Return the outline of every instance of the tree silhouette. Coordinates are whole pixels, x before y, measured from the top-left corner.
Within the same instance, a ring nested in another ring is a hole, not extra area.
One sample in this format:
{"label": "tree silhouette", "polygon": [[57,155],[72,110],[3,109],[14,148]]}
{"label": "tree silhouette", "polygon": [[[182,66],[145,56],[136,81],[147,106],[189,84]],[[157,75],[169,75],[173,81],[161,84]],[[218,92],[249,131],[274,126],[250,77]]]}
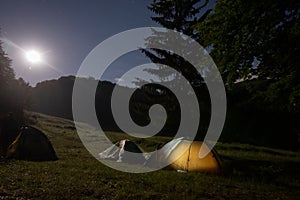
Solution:
{"label": "tree silhouette", "polygon": [[[158,77],[161,82],[168,82],[169,88],[165,88],[151,82],[148,82],[140,79],[136,81],[136,85],[144,85],[141,89],[145,100],[134,106],[135,112],[145,116],[141,118],[147,119],[147,110],[153,104],[158,103],[164,106],[168,114],[166,124],[162,131],[163,131],[168,135],[174,135],[176,132],[176,128],[180,122],[180,110],[177,98],[175,96],[171,91],[174,89],[180,89],[181,85],[180,83],[181,77],[179,76],[168,68],[169,66],[177,71],[187,79],[194,89],[199,100],[200,108],[202,119],[198,132],[199,134],[204,133],[208,125],[210,113],[210,102],[207,88],[199,71],[196,70],[192,64],[187,61],[182,57],[171,51],[147,48],[142,50],[145,55],[151,59],[153,63],[159,63],[165,66],[159,65],[157,68],[145,69],[145,71]],[[208,0],[203,1],[195,0],[178,0],[160,1],[155,0],[147,7],[155,14],[151,19],[166,28],[175,31],[181,32],[199,42],[202,42],[202,38],[193,27],[198,23],[206,19],[207,16],[211,10],[207,8],[210,1]],[[190,47],[187,39],[183,42],[183,38],[170,37],[170,34],[153,30],[153,34],[146,39],[146,44],[149,45],[157,43],[164,46],[164,44],[167,50],[169,45],[179,47],[176,49],[183,50],[180,55],[189,54]],[[189,91],[186,91],[186,95],[189,96]]]}
{"label": "tree silhouette", "polygon": [[23,110],[28,103],[29,95],[29,87],[27,83],[21,78],[16,81],[14,71],[11,67],[11,61],[3,50],[1,40],[0,43],[0,92],[1,96],[0,101],[0,157],[6,155],[6,150],[8,146],[15,138],[18,133],[20,126],[24,123],[24,119]]}
{"label": "tree silhouette", "polygon": [[[166,28],[183,33],[194,39],[202,44],[202,38],[193,27],[200,22],[204,21],[211,10],[206,8],[210,0],[201,1],[197,0],[181,0],[160,1],[154,0],[148,8],[155,14],[151,19]],[[181,57],[171,52],[163,50],[153,49],[148,49],[146,50],[142,50],[145,54],[148,57],[155,63],[160,63],[171,67],[183,74],[192,84],[192,85],[198,87],[201,83],[201,75],[194,69],[192,65]],[[182,45],[178,44],[176,38],[171,38],[175,41],[170,41],[170,38],[166,38],[166,34],[153,31],[153,35],[147,39],[148,44],[149,43],[160,41],[162,42],[167,41],[177,45]],[[165,67],[159,67],[159,69],[154,69],[148,70],[148,72],[158,76],[161,80],[165,80],[172,75]],[[189,49],[186,46],[181,49]]]}
{"label": "tree silhouette", "polygon": [[264,80],[265,86],[254,91],[252,88],[253,97],[258,98],[263,102],[265,102],[264,107],[271,107],[275,110],[279,108],[284,111],[295,112],[300,112],[300,71],[299,64],[300,28],[299,24],[300,2],[292,0],[278,1],[267,0],[263,1],[256,0],[250,1],[232,0],[226,1],[218,1],[213,13],[208,16],[207,20],[197,25],[196,30],[200,32],[204,39],[205,46],[212,47],[211,55],[222,73],[224,79],[230,88],[237,80],[251,80],[256,79],[261,81]]}

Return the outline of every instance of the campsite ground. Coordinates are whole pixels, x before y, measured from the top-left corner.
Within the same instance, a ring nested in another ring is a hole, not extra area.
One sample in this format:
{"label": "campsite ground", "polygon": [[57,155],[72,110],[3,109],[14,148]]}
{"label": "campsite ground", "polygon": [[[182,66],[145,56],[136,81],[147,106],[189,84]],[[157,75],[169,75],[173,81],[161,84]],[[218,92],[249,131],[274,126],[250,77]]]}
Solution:
{"label": "campsite ground", "polygon": [[[223,161],[223,169],[221,174],[187,173],[178,173],[174,171],[163,170],[142,174],[132,174],[117,171],[105,166],[92,157],[83,146],[76,133],[74,126],[71,121],[35,113],[29,113],[32,123],[47,134],[57,153],[59,160],[54,162],[32,162],[12,160],[0,160],[0,199],[119,199],[297,199],[300,195],[300,152],[294,152],[241,144],[219,144],[215,147]],[[137,141],[144,149],[152,150],[158,142],[166,142],[171,138],[156,137],[149,141],[142,139]],[[107,133],[115,141],[127,136],[116,133]],[[87,126],[87,131],[93,131],[93,128]]]}

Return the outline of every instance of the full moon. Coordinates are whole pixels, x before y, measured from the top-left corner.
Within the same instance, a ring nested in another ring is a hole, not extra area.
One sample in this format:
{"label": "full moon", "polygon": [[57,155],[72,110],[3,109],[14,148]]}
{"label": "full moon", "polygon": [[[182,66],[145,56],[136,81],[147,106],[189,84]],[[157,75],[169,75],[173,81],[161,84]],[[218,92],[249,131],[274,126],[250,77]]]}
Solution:
{"label": "full moon", "polygon": [[34,50],[29,50],[31,51],[26,52],[26,57],[28,61],[32,63],[36,63],[41,62],[42,58],[41,59],[41,54],[38,52]]}

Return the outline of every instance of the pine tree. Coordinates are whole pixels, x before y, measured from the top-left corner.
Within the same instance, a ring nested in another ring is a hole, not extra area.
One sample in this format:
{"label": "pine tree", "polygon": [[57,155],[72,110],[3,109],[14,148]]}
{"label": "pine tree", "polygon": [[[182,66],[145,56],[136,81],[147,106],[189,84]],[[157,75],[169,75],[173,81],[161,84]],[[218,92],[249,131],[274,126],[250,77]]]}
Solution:
{"label": "pine tree", "polygon": [[[154,0],[148,8],[156,15],[150,18],[165,28],[180,32],[185,34],[199,42],[202,43],[202,38],[198,33],[193,27],[200,22],[204,21],[211,10],[206,8],[209,4],[209,0],[202,1],[196,0],[162,0],[160,1]],[[199,86],[199,77],[201,80],[201,75],[195,70],[191,64],[186,61],[181,57],[173,53],[162,50],[143,50],[146,56],[150,58],[154,63],[160,63],[171,67],[183,74],[192,84],[194,86]],[[166,81],[167,78],[171,76],[170,72],[163,67],[161,67],[157,70],[148,70],[148,72],[157,75],[162,81]],[[154,36],[148,37],[148,42],[168,40],[170,38],[165,38],[165,35],[158,32],[154,32]],[[188,48],[187,46],[182,48]]]}
{"label": "pine tree", "polygon": [[[160,1],[154,0],[148,8],[155,14],[151,19],[165,28],[182,33],[201,43],[202,40],[199,34],[194,30],[193,26],[205,19],[211,10],[206,8],[210,1],[208,0],[203,1],[195,0],[162,0]],[[159,66],[155,69],[145,69],[145,71],[158,77],[163,82],[169,82],[170,88],[161,87],[157,84],[153,84],[140,79],[136,83],[136,85],[145,85],[141,88],[145,100],[134,106],[134,110],[147,118],[147,110],[152,105],[158,103],[162,105],[166,110],[168,116],[165,126],[161,132],[163,135],[173,135],[175,134],[180,123],[180,109],[178,101],[174,94],[170,91],[175,88],[179,90],[182,85],[178,84],[179,77],[167,68],[163,66]],[[210,103],[206,86],[203,82],[200,72],[195,69],[190,63],[180,56],[170,51],[155,49],[145,49],[141,51],[154,63],[159,63],[170,67],[176,70],[188,80],[196,92],[196,95],[201,97],[200,107],[202,119],[209,115]],[[178,38],[170,38],[163,33],[153,30],[153,34],[145,41],[149,44],[158,42],[162,44],[167,41],[167,44],[173,43],[178,46],[181,45],[179,49],[190,49],[190,47],[185,44],[178,43]],[[207,127],[207,123],[204,119],[200,127],[199,132],[204,132]],[[185,95],[190,95],[188,90]]]}

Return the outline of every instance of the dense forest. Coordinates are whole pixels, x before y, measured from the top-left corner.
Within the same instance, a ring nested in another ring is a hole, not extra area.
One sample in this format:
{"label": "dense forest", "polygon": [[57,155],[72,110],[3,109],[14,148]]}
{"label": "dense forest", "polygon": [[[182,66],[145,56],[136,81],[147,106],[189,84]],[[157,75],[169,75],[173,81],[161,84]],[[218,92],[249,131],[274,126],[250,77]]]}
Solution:
{"label": "dense forest", "polygon": [[[263,82],[256,80],[251,81],[236,83],[231,90],[227,92],[228,102],[228,109],[226,122],[220,140],[226,142],[237,142],[276,147],[283,148],[296,148],[298,144],[299,122],[299,116],[279,110],[271,110],[261,106],[260,101],[251,100],[251,95],[247,87],[251,85],[258,88],[264,86]],[[32,88],[32,99],[31,110],[55,116],[72,119],[72,91],[75,77],[70,76],[68,77],[62,77],[57,80],[45,81]],[[149,121],[148,111],[151,105],[156,103],[160,103],[166,107],[168,114],[168,118],[165,126],[158,134],[163,135],[171,136],[175,134],[177,130],[180,117],[180,109],[179,104],[166,105],[164,98],[170,98],[169,93],[163,94],[150,90],[147,86],[135,90],[130,102],[130,110],[133,120],[140,125],[146,125]],[[115,84],[105,81],[99,81],[97,91],[95,98],[95,104],[99,122],[104,130],[120,131],[113,119],[110,102],[112,92],[115,87],[122,87],[123,90],[134,90],[123,86],[116,86]],[[204,109],[199,126],[198,135],[198,139],[203,138],[209,121],[209,109]],[[205,102],[200,100],[200,107],[205,107]],[[97,81],[94,79],[86,79],[86,81]],[[152,98],[149,99],[150,94]]]}
{"label": "dense forest", "polygon": [[[26,106],[29,105],[29,93],[30,87],[22,78],[16,79],[14,71],[11,67],[11,61],[4,51],[2,47],[2,43],[0,43],[0,92],[1,96],[0,103],[0,157],[6,153],[6,149],[8,146],[15,138],[19,131],[19,128],[23,125],[25,120],[24,118],[23,111]],[[7,132],[9,134],[3,134]]]}

